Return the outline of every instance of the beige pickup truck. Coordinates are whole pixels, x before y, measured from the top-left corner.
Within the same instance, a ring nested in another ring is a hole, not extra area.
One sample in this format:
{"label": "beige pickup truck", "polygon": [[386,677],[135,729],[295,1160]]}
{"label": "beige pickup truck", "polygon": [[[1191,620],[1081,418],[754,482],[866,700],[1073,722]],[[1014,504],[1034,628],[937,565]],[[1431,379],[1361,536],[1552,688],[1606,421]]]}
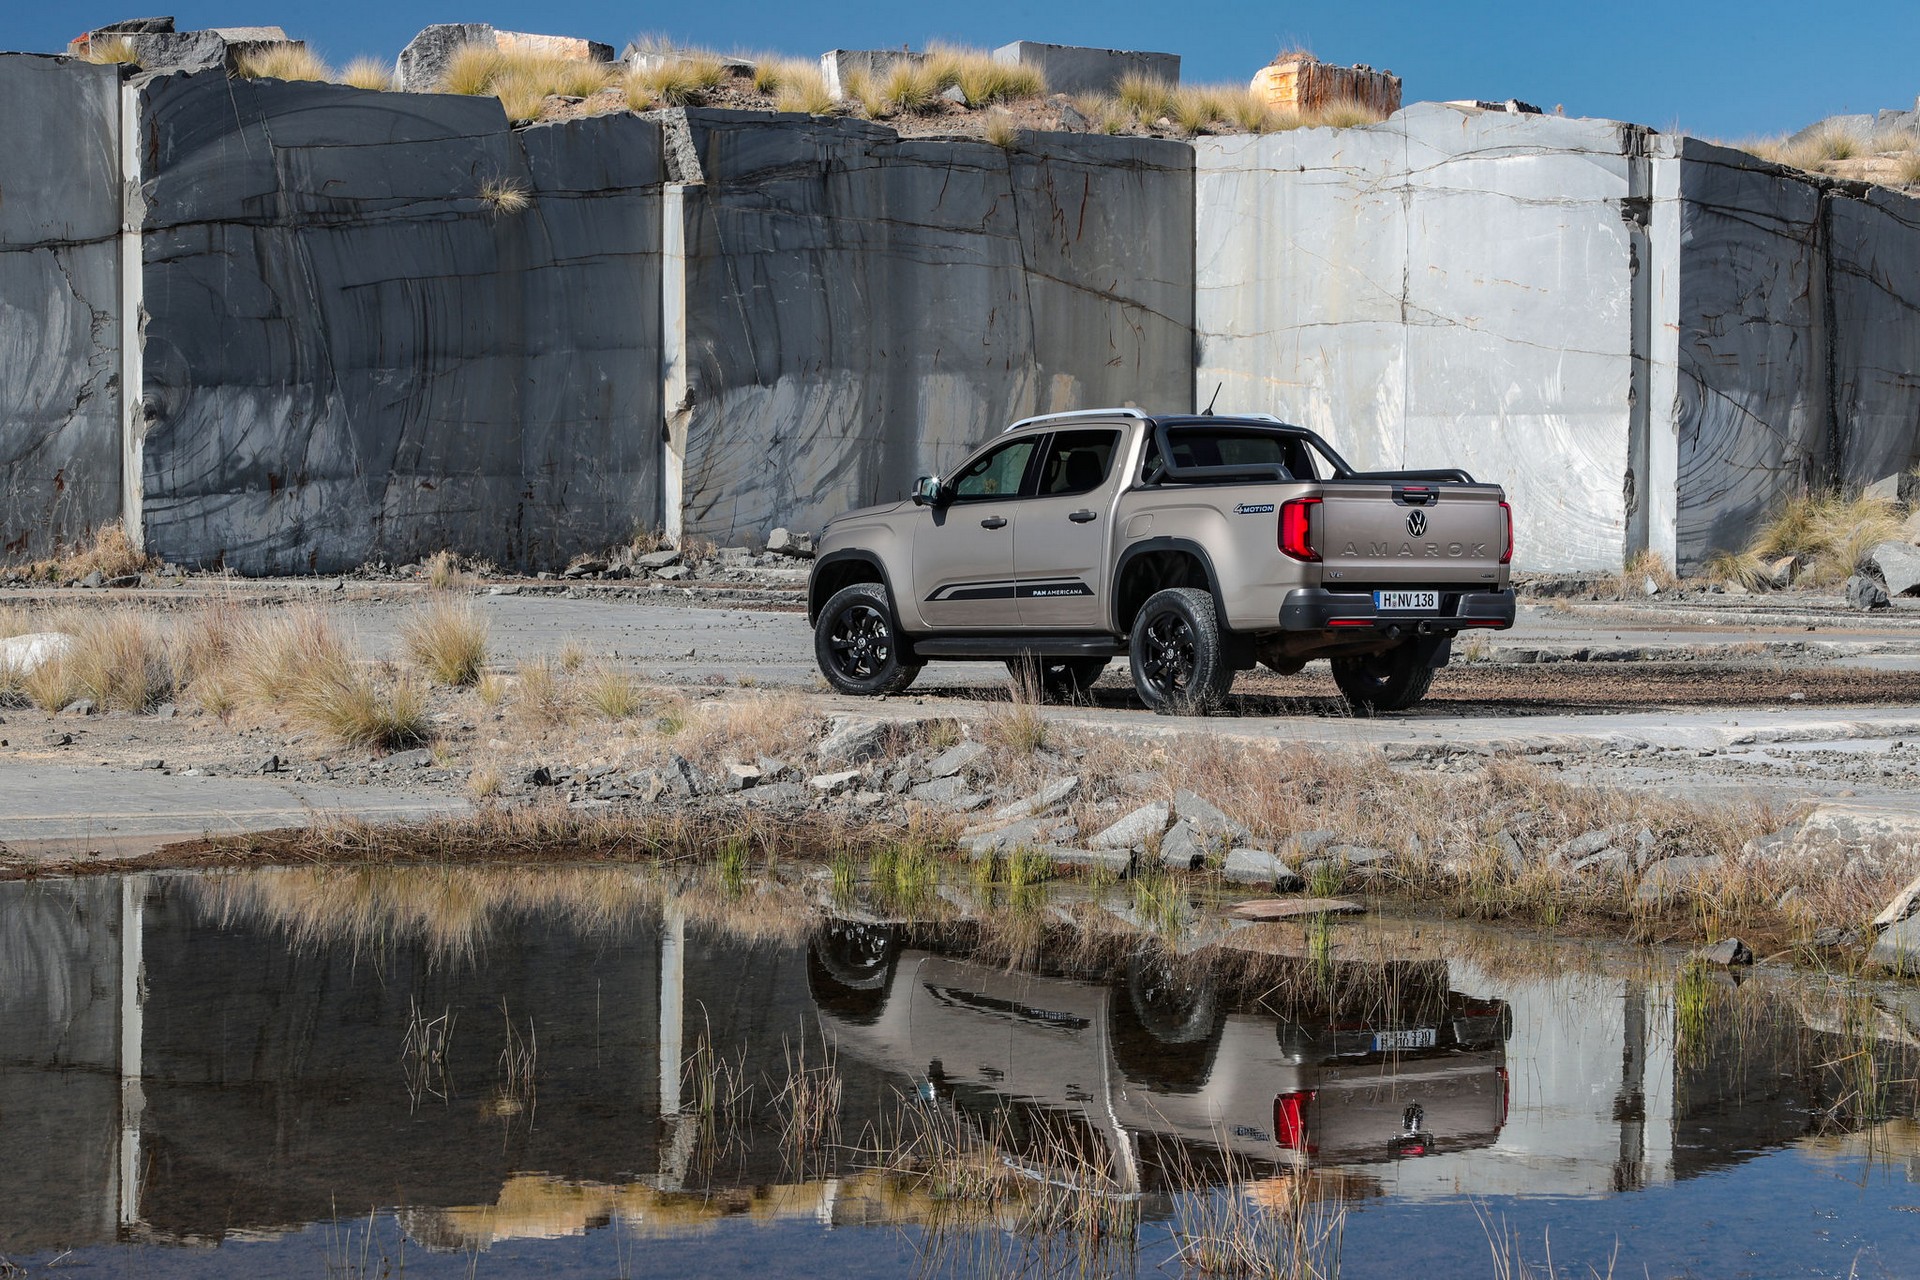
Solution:
{"label": "beige pickup truck", "polygon": [[945,477],[921,477],[907,501],[849,512],[826,525],[810,582],[809,609],[819,666],[834,689],[853,694],[897,693],[932,659],[998,660],[1054,697],[1081,696],[1116,655],[1128,654],[1137,695],[1162,713],[1205,713],[1222,705],[1235,673],[1259,663],[1291,675],[1311,659],[1328,658],[1339,687],[1358,712],[1400,710],[1420,700],[1462,629],[1511,627],[1512,518],[1502,490],[1457,470],[1358,472],[1316,433],[1266,416],[1150,415],[1132,408],[1050,415],[1014,423]]}

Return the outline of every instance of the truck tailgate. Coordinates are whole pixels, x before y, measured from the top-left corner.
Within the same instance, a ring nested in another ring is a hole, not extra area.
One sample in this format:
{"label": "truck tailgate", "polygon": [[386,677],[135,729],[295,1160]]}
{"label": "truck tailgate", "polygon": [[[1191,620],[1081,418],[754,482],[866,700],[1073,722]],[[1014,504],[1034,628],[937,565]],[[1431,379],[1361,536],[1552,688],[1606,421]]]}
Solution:
{"label": "truck tailgate", "polygon": [[1358,479],[1324,482],[1314,541],[1321,552],[1327,586],[1457,585],[1492,584],[1499,579],[1508,544],[1510,516],[1497,486]]}

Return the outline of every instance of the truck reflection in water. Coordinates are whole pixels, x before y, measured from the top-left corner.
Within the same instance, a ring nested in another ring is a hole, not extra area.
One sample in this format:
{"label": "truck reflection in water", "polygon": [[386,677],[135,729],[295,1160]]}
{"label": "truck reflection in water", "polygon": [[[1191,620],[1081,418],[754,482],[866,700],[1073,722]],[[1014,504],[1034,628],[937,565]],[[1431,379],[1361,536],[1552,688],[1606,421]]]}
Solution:
{"label": "truck reflection in water", "polygon": [[[1010,964],[979,925],[819,921],[802,890],[777,887],[698,910],[684,887],[645,870],[553,868],[333,869],[0,884],[0,1255],[21,1256],[133,1239],[204,1243],[301,1229],[374,1206],[396,1206],[414,1239],[437,1248],[583,1231],[612,1217],[640,1231],[677,1232],[721,1216],[805,1216],[836,1224],[920,1220],[928,1198],[845,1150],[828,1177],[796,1171],[768,1105],[798,1044],[834,1046],[843,1139],[887,1131],[913,1098],[993,1139],[1010,1159],[1071,1145],[1108,1184],[1153,1198],[1233,1165],[1277,1195],[1334,1183],[1344,1197],[1607,1196],[1728,1168],[1789,1142],[1844,1159],[1863,1143],[1875,1160],[1911,1158],[1920,996],[1883,988],[1844,1005],[1830,993],[1722,980],[1679,1000],[1674,978],[1554,962],[1489,968],[1427,943],[1395,960],[1393,932],[1363,935],[1377,960],[1249,955],[1241,933],[1184,958],[1137,937],[1048,926],[1031,963]],[[724,1158],[702,1153],[689,1066],[705,1043],[731,1062],[760,1099]],[[401,1057],[418,1022],[446,1015],[453,1030],[424,1083]],[[538,1053],[522,1092],[502,1076],[509,1021]]]}
{"label": "truck reflection in water", "polygon": [[1197,1148],[1260,1166],[1361,1165],[1491,1144],[1505,1123],[1509,1095],[1505,1051],[1513,1020],[1505,1002],[1452,990],[1445,962],[1343,962],[1326,972],[1295,960],[1292,973],[1266,965],[1244,980],[1216,966],[1142,946],[1120,957],[1112,972],[1052,966],[1022,971],[966,958],[964,937],[932,929],[842,922],[827,927],[809,948],[809,983],[823,1023],[833,1030],[841,1052],[884,1066],[964,1113],[990,1113],[1009,1104],[1078,1114],[1107,1147],[1114,1183],[1133,1190],[1153,1187],[1152,1150],[1177,1143],[1188,1163]]}

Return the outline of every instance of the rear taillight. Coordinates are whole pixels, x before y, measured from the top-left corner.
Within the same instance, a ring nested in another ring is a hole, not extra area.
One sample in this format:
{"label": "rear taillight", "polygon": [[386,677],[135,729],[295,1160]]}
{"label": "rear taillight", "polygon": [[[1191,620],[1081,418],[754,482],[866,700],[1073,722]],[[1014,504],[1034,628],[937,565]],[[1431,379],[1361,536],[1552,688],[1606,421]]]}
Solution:
{"label": "rear taillight", "polygon": [[1509,502],[1503,501],[1499,504],[1502,510],[1504,527],[1503,548],[1499,562],[1504,565],[1511,564],[1514,548],[1512,511]]}
{"label": "rear taillight", "polygon": [[1274,1127],[1276,1143],[1284,1148],[1312,1153],[1317,1152],[1317,1144],[1308,1140],[1309,1107],[1316,1097],[1316,1091],[1307,1090],[1276,1095],[1274,1106]]}
{"label": "rear taillight", "polygon": [[1279,535],[1279,549],[1290,557],[1300,561],[1318,562],[1322,557],[1312,544],[1312,511],[1323,502],[1320,497],[1304,497],[1287,500],[1280,508]]}

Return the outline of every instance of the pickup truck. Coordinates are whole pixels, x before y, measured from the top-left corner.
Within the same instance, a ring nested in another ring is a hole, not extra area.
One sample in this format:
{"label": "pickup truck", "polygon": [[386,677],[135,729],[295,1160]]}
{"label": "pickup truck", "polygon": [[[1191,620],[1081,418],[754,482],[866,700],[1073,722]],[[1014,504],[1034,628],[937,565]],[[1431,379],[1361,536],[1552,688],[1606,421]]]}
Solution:
{"label": "pickup truck", "polygon": [[933,659],[1004,661],[1018,678],[1052,697],[1082,696],[1114,656],[1126,653],[1139,700],[1161,713],[1206,714],[1222,705],[1236,672],[1261,664],[1284,675],[1325,657],[1342,692],[1358,713],[1403,709],[1422,698],[1460,630],[1512,626],[1512,514],[1501,489],[1458,470],[1357,472],[1317,433],[1267,416],[1155,415],[1128,408],[1057,414],[1017,421],[943,477],[921,476],[907,501],[849,512],[827,523],[811,576],[808,606],[821,673],[841,693],[873,695],[899,692]]}

